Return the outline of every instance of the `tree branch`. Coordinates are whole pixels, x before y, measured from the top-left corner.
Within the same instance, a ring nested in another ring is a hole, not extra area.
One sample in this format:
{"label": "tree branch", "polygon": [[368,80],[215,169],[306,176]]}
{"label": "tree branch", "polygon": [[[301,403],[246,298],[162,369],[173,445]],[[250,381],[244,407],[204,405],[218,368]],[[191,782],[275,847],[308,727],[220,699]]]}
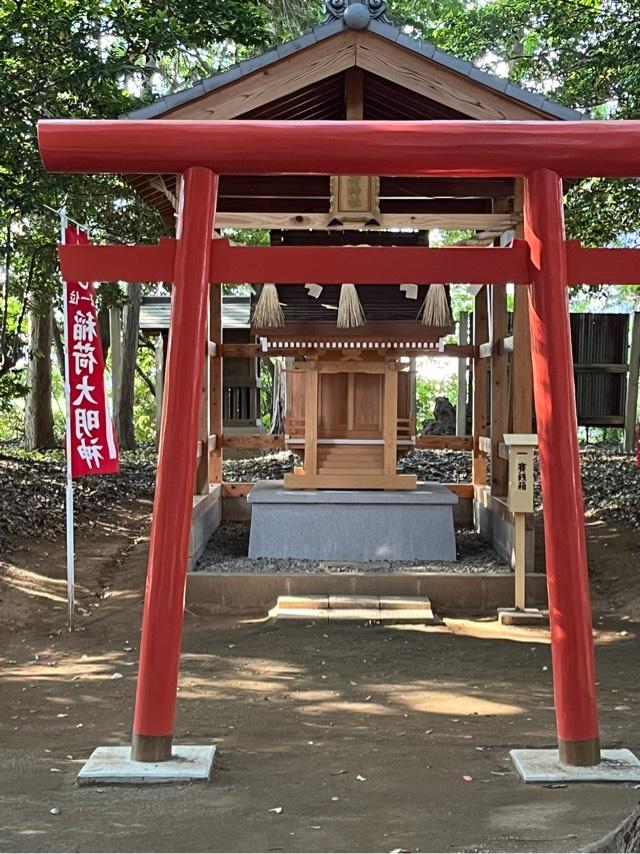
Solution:
{"label": "tree branch", "polygon": [[136,363],[136,372],[141,378],[145,383],[154,397],[156,393],[155,385],[148,375],[144,372],[142,368]]}

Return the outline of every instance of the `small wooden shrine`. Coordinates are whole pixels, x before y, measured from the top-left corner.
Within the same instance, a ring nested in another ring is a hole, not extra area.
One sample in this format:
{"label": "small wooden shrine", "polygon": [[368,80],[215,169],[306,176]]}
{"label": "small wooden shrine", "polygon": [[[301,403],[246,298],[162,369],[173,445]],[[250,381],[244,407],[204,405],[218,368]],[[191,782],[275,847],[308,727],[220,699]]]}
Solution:
{"label": "small wooden shrine", "polygon": [[415,475],[396,474],[396,460],[415,444],[415,408],[411,398],[413,374],[408,363],[393,357],[383,359],[366,351],[351,357],[348,351],[338,355],[329,353],[296,361],[287,378],[286,446],[302,457],[304,467],[285,477],[285,487],[291,488],[414,489],[417,481]]}

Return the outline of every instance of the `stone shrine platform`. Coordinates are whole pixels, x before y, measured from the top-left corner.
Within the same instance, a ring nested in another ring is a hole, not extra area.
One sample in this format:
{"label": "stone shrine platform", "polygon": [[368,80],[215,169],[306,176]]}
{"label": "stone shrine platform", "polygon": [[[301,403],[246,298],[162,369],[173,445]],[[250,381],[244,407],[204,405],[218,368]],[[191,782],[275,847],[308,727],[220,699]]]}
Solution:
{"label": "stone shrine platform", "polygon": [[282,481],[258,481],[247,499],[252,508],[249,558],[295,558],[359,562],[386,560],[457,560],[453,520],[453,508],[459,498],[439,483],[422,483],[413,491],[339,490],[286,490]]}

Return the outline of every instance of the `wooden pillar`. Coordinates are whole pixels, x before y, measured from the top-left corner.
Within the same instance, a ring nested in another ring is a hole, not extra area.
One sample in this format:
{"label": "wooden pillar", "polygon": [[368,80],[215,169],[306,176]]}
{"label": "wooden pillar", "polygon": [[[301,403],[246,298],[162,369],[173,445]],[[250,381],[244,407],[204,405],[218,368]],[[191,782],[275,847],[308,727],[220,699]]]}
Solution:
{"label": "wooden pillar", "polygon": [[632,322],[631,345],[629,361],[629,369],[627,387],[627,395],[625,413],[625,432],[624,443],[626,452],[632,453],[636,446],[636,434],[639,378],[640,370],[640,312],[634,312]]}
{"label": "wooden pillar", "polygon": [[[466,410],[467,392],[467,360],[465,356],[458,359],[458,384],[456,414],[456,435],[461,436],[466,435],[466,428],[467,414]],[[460,312],[459,329],[459,345],[465,345],[468,343],[468,327],[469,319],[467,311]]]}
{"label": "wooden pillar", "polygon": [[166,375],[166,401],[159,453],[140,646],[140,662],[136,695],[131,757],[134,761],[147,762],[165,761],[171,759],[183,619],[189,541],[193,504],[193,474],[195,470],[200,398],[199,392],[203,362],[202,344],[206,327],[212,232],[216,203],[218,178],[210,169],[192,166],[184,173],[183,194],[173,273],[174,286],[169,351]]}
{"label": "wooden pillar", "polygon": [[[487,464],[485,455],[479,452],[479,438],[488,436],[488,359],[482,359],[476,354],[473,363],[473,405],[472,422],[473,444],[472,479],[474,485],[485,486],[487,479]],[[483,286],[475,296],[473,341],[476,348],[488,342],[489,338],[488,325],[488,286]]]}
{"label": "wooden pillar", "polygon": [[210,490],[209,471],[209,437],[211,433],[210,426],[211,411],[210,396],[210,359],[208,351],[210,316],[210,310],[208,306],[205,336],[203,340],[203,366],[201,386],[201,395],[199,429],[198,439],[199,445],[199,455],[195,478],[195,495],[208,495]]}
{"label": "wooden pillar", "polygon": [[384,476],[391,477],[396,475],[397,453],[397,432],[398,410],[398,375],[395,364],[390,364],[384,375],[383,429],[384,451]]}
{"label": "wooden pillar", "polygon": [[410,358],[410,379],[409,384],[410,392],[410,399],[409,403],[410,407],[410,411],[409,415],[411,428],[410,433],[411,436],[415,436],[417,432],[418,428],[416,421],[417,403],[417,389],[416,384],[417,364],[416,357],[414,356]]}
{"label": "wooden pillar", "polygon": [[362,120],[364,112],[364,80],[363,69],[354,67],[347,70],[345,74],[345,118],[348,120]]}
{"label": "wooden pillar", "polygon": [[215,436],[215,447],[208,451],[209,484],[221,484],[223,477],[222,471],[223,457],[222,443],[223,439],[223,361],[221,356],[223,339],[222,316],[222,285],[213,283],[210,287],[209,310],[209,339],[215,346],[215,354],[209,357],[209,426],[210,434]]}
{"label": "wooden pillar", "polygon": [[594,650],[577,424],[568,294],[567,261],[563,214],[562,183],[560,176],[548,169],[539,169],[525,177],[525,236],[530,248],[532,271],[530,307],[533,373],[545,531],[546,568],[550,616],[553,681],[560,762],[571,765],[594,765],[600,762],[598,715],[596,699]]}
{"label": "wooden pillar", "polygon": [[491,482],[492,494],[499,496],[506,496],[508,491],[508,462],[499,456],[499,446],[504,440],[504,433],[508,432],[509,414],[508,357],[502,346],[508,330],[508,319],[506,297],[506,285],[491,285],[491,341],[492,345],[491,366],[491,422],[490,426],[491,444]]}
{"label": "wooden pillar", "polygon": [[319,375],[318,370],[308,364],[305,373],[305,439],[304,462],[304,472],[306,476],[315,476],[317,472],[317,450],[318,428],[318,387]]}
{"label": "wooden pillar", "polygon": [[[515,285],[514,292],[513,336],[513,352],[511,358],[512,420],[512,429],[514,433],[532,433],[532,413],[533,399],[530,330],[529,323],[529,297],[528,288]],[[524,228],[521,218],[523,207],[523,178],[515,178],[514,212],[519,218],[516,228],[516,238],[520,239],[524,238]]]}

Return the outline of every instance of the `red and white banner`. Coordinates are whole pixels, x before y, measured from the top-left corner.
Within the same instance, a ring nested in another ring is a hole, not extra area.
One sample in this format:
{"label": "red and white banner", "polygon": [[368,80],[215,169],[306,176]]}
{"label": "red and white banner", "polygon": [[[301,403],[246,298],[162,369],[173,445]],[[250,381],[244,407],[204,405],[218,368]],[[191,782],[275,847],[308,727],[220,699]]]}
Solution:
{"label": "red and white banner", "polygon": [[[119,465],[117,443],[108,405],[104,375],[104,359],[95,304],[95,289],[93,283],[68,282],[65,289],[66,309],[68,322],[67,359],[67,370],[69,386],[71,475],[74,479],[89,475],[118,473]],[[69,244],[89,244],[88,236],[82,231],[68,226],[65,230],[65,242]]]}

